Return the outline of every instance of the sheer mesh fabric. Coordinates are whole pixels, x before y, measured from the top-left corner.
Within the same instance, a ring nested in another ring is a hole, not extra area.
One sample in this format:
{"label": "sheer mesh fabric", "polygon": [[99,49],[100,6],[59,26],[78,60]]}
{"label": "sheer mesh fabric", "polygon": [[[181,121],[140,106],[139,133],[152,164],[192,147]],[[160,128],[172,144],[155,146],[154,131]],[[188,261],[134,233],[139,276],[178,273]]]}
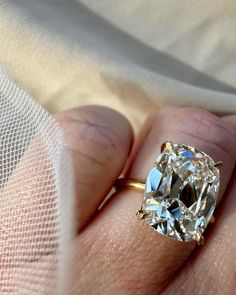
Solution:
{"label": "sheer mesh fabric", "polygon": [[60,127],[46,111],[36,103],[18,87],[8,79],[0,68],[0,294],[67,294],[67,288],[69,263],[70,259],[68,250],[73,234],[72,222],[73,194],[73,179],[70,158],[64,146],[63,133]]}

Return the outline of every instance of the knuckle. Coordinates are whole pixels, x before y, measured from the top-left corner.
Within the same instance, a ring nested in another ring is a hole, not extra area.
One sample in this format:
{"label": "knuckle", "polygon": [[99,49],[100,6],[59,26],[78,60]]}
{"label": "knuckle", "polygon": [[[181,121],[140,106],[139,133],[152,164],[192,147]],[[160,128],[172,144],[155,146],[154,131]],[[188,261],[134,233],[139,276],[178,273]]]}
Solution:
{"label": "knuckle", "polygon": [[68,134],[65,134],[66,140],[66,144],[69,149],[72,153],[76,154],[83,158],[90,161],[94,162],[100,165],[105,166],[111,161],[113,161],[115,151],[118,151],[119,142],[120,138],[113,128],[104,122],[100,122],[97,117],[95,112],[84,111],[72,116],[73,115],[64,116],[61,122],[64,127],[66,127],[65,130],[69,130]]}
{"label": "knuckle", "polygon": [[172,114],[172,122],[171,126],[174,132],[181,133],[185,135],[193,138],[200,142],[206,143],[214,148],[219,150],[225,153],[230,157],[235,157],[236,139],[235,130],[220,118],[204,110],[195,108],[181,108],[175,110]]}

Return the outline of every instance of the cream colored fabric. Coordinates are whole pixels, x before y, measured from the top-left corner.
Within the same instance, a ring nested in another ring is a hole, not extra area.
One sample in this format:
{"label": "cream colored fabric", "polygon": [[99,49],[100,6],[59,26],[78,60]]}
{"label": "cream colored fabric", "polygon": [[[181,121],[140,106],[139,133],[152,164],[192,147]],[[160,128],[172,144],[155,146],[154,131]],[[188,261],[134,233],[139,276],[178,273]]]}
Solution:
{"label": "cream colored fabric", "polygon": [[236,113],[236,6],[235,1],[217,0],[184,0],[135,0],[131,1],[85,0],[78,1],[66,0],[0,0],[0,60],[8,70],[12,78],[52,113],[84,104],[104,104],[127,114],[136,129],[142,123],[147,114],[165,104],[199,106],[220,114]]}
{"label": "cream colored fabric", "polygon": [[[0,0],[0,60],[14,80],[52,113],[71,107],[89,103],[108,105],[126,114],[137,129],[148,114],[164,104],[200,106],[215,112],[228,114],[236,112],[235,65],[234,56],[235,52],[236,6],[233,1],[223,1],[209,0],[205,1],[149,0],[121,1],[24,0]],[[78,254],[79,249],[71,249],[73,234],[72,218],[73,196],[73,176],[70,162],[63,145],[63,136],[59,127],[46,113],[0,72],[0,129],[2,169],[0,192],[1,200],[0,212],[1,246],[1,257],[0,293],[17,294],[79,294],[79,289],[76,272],[70,262],[79,263],[75,256],[70,260],[70,254]],[[73,277],[67,286],[67,279]]]}

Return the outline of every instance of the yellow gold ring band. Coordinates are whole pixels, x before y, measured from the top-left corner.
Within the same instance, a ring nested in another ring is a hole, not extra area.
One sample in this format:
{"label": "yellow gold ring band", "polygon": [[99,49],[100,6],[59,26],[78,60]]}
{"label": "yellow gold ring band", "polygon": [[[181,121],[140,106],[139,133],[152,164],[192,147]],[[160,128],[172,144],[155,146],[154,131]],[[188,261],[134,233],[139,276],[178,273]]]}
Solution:
{"label": "yellow gold ring band", "polygon": [[145,181],[141,179],[124,178],[121,178],[117,179],[114,186],[116,190],[125,189],[132,189],[142,191],[144,191],[145,187]]}

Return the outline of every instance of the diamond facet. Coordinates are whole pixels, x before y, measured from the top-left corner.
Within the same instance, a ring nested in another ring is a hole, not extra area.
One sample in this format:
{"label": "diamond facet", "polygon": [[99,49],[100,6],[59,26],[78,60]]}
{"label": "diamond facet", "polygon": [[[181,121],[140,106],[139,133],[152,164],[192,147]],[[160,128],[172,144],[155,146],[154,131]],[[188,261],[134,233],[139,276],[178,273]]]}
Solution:
{"label": "diamond facet", "polygon": [[163,148],[162,152],[158,157],[148,175],[146,183],[143,203],[142,208],[145,212],[145,220],[157,231],[162,234],[177,240],[184,241],[196,240],[203,233],[213,214],[217,201],[219,186],[219,169],[214,166],[214,162],[212,158],[203,152],[187,145],[172,144],[171,148]]}

